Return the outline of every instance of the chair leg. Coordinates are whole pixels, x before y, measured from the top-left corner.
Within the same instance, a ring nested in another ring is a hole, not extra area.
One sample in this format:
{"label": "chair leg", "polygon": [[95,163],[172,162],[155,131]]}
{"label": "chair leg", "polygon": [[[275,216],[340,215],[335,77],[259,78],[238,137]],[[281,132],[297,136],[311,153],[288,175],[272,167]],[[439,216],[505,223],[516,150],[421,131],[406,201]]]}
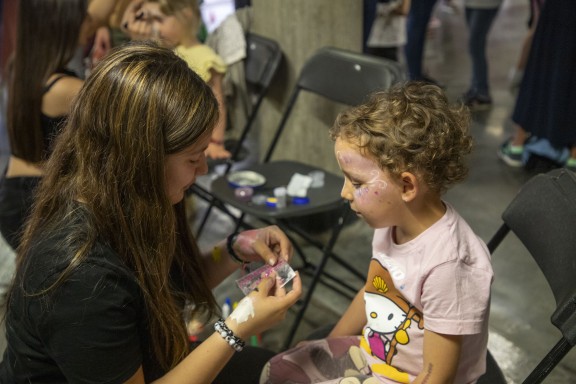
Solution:
{"label": "chair leg", "polygon": [[212,210],[214,206],[214,202],[213,199],[212,199],[203,216],[200,224],[197,230],[196,231],[196,238],[200,237],[204,229]]}
{"label": "chair leg", "polygon": [[510,230],[510,228],[505,224],[503,224],[489,241],[487,245],[488,250],[492,254],[494,251],[506,236]]}
{"label": "chair leg", "polygon": [[313,294],[323,272],[325,266],[332,253],[332,250],[343,227],[344,222],[344,218],[348,211],[345,211],[344,215],[339,218],[338,222],[335,226],[332,234],[329,240],[323,250],[322,258],[316,268],[315,272],[305,295],[304,299],[288,334],[283,346],[283,351],[290,347],[297,330],[302,320],[306,310],[311,300]]}
{"label": "chair leg", "polygon": [[523,384],[538,384],[542,382],[571,349],[573,347],[564,336],[558,342],[542,360],[538,365],[523,382]]}

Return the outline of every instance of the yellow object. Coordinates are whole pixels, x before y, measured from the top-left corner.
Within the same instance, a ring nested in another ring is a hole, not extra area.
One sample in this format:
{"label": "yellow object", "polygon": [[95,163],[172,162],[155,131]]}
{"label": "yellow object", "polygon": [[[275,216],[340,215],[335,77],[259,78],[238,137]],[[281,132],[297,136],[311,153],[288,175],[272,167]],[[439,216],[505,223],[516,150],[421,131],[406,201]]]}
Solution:
{"label": "yellow object", "polygon": [[197,73],[205,82],[209,82],[211,78],[211,70],[224,74],[226,71],[226,66],[222,58],[216,54],[216,52],[206,45],[201,44],[189,47],[179,46],[175,48],[176,54],[186,61],[189,67]]}
{"label": "yellow object", "polygon": [[216,247],[213,247],[211,255],[213,261],[217,263],[218,263],[221,261],[222,257],[222,251],[219,246],[214,246]]}

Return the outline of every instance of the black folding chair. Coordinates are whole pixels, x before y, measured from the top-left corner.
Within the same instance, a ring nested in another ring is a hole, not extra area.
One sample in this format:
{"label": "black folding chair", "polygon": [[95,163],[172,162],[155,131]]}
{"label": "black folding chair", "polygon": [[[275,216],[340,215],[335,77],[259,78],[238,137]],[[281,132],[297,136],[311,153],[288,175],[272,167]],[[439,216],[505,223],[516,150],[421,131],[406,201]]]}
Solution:
{"label": "black folding chair", "polygon": [[[306,175],[313,171],[321,170],[325,174],[323,187],[308,189],[309,203],[303,205],[289,204],[285,207],[272,209],[268,207],[239,200],[225,175],[214,180],[212,184],[212,194],[219,203],[219,208],[225,211],[229,205],[241,211],[241,216],[236,218],[237,228],[249,226],[244,219],[246,215],[257,218],[264,222],[277,224],[289,234],[295,234],[323,252],[321,258],[317,265],[309,261],[302,249],[297,246],[297,251],[303,262],[302,271],[313,274],[284,346],[289,346],[302,319],[317,284],[322,276],[332,281],[331,288],[343,294],[341,286],[352,292],[356,291],[355,287],[325,271],[326,263],[330,258],[360,280],[364,281],[364,273],[360,272],[333,252],[333,248],[344,224],[349,211],[348,204],[339,196],[344,178],[314,166],[293,161],[272,161],[272,156],[298,98],[302,91],[313,93],[332,101],[348,105],[357,105],[364,101],[367,96],[374,91],[388,88],[395,83],[405,79],[403,68],[397,62],[335,48],[326,47],[319,50],[309,58],[302,68],[284,113],[268,148],[262,163],[248,168],[266,177],[266,183],[258,192],[270,195],[275,187],[287,185],[293,174],[297,173]],[[333,215],[331,221],[331,233],[327,242],[321,242],[296,223],[298,218],[307,220],[315,215]]]}
{"label": "black folding chair", "polygon": [[[556,308],[551,317],[552,324],[560,330],[562,336],[523,382],[525,384],[541,383],[571,349],[576,342],[576,238],[574,230],[576,226],[576,174],[564,169],[557,169],[544,174],[539,174],[528,181],[502,214],[503,224],[487,245],[492,253],[510,232],[514,233],[533,257],[543,274],[555,298]],[[505,383],[497,364],[489,364],[486,377],[481,379],[478,383]]]}
{"label": "black folding chair", "polygon": [[[245,144],[247,138],[253,126],[260,107],[277,71],[280,66],[282,58],[282,52],[278,43],[271,39],[249,32],[246,36],[247,49],[246,56],[244,60],[245,80],[248,92],[248,96],[252,105],[245,124],[238,139],[233,141],[231,146],[227,141],[227,147],[231,152],[231,156],[225,163],[224,174],[228,173],[240,158],[243,151],[246,151]],[[199,183],[195,183],[189,191],[196,195],[209,203],[205,212],[196,231],[197,238],[200,236],[211,213],[214,204],[214,200],[209,188],[204,187]],[[213,163],[210,168],[213,168]]]}

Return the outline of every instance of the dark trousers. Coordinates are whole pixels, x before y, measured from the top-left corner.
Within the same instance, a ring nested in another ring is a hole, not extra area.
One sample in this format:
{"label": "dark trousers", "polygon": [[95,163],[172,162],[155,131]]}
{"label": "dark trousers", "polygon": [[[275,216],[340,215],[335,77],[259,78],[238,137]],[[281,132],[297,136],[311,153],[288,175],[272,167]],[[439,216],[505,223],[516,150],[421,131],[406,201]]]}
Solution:
{"label": "dark trousers", "polygon": [[[276,353],[270,350],[258,347],[246,346],[243,351],[234,354],[230,360],[213,382],[213,384],[258,384],[260,379],[261,372],[264,366]],[[194,348],[200,343],[192,343],[192,348]]]}
{"label": "dark trousers", "polygon": [[33,200],[33,193],[40,179],[37,177],[17,177],[13,178],[3,178],[0,182],[0,232],[9,245],[15,250],[19,246],[22,234]]}
{"label": "dark trousers", "polygon": [[410,5],[410,9],[407,20],[407,41],[405,47],[406,64],[407,64],[410,80],[422,80],[424,76],[422,71],[423,57],[427,29],[435,4],[437,0],[413,0]]}

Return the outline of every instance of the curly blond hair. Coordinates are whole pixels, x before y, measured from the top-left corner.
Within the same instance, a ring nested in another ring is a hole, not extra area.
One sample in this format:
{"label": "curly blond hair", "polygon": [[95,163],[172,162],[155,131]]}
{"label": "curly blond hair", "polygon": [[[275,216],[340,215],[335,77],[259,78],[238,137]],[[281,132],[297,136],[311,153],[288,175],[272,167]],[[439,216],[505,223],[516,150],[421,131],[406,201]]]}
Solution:
{"label": "curly blond hair", "polygon": [[472,146],[472,139],[469,133],[470,116],[467,108],[462,105],[451,105],[440,87],[420,82],[410,82],[397,85],[388,90],[373,93],[366,103],[341,112],[329,132],[333,140],[340,138],[357,144],[365,154],[375,159],[381,168],[389,171],[392,177],[400,178],[401,173],[407,171],[412,173],[425,183],[432,192],[443,193],[452,185],[464,179],[467,174],[466,156],[470,153]]}

